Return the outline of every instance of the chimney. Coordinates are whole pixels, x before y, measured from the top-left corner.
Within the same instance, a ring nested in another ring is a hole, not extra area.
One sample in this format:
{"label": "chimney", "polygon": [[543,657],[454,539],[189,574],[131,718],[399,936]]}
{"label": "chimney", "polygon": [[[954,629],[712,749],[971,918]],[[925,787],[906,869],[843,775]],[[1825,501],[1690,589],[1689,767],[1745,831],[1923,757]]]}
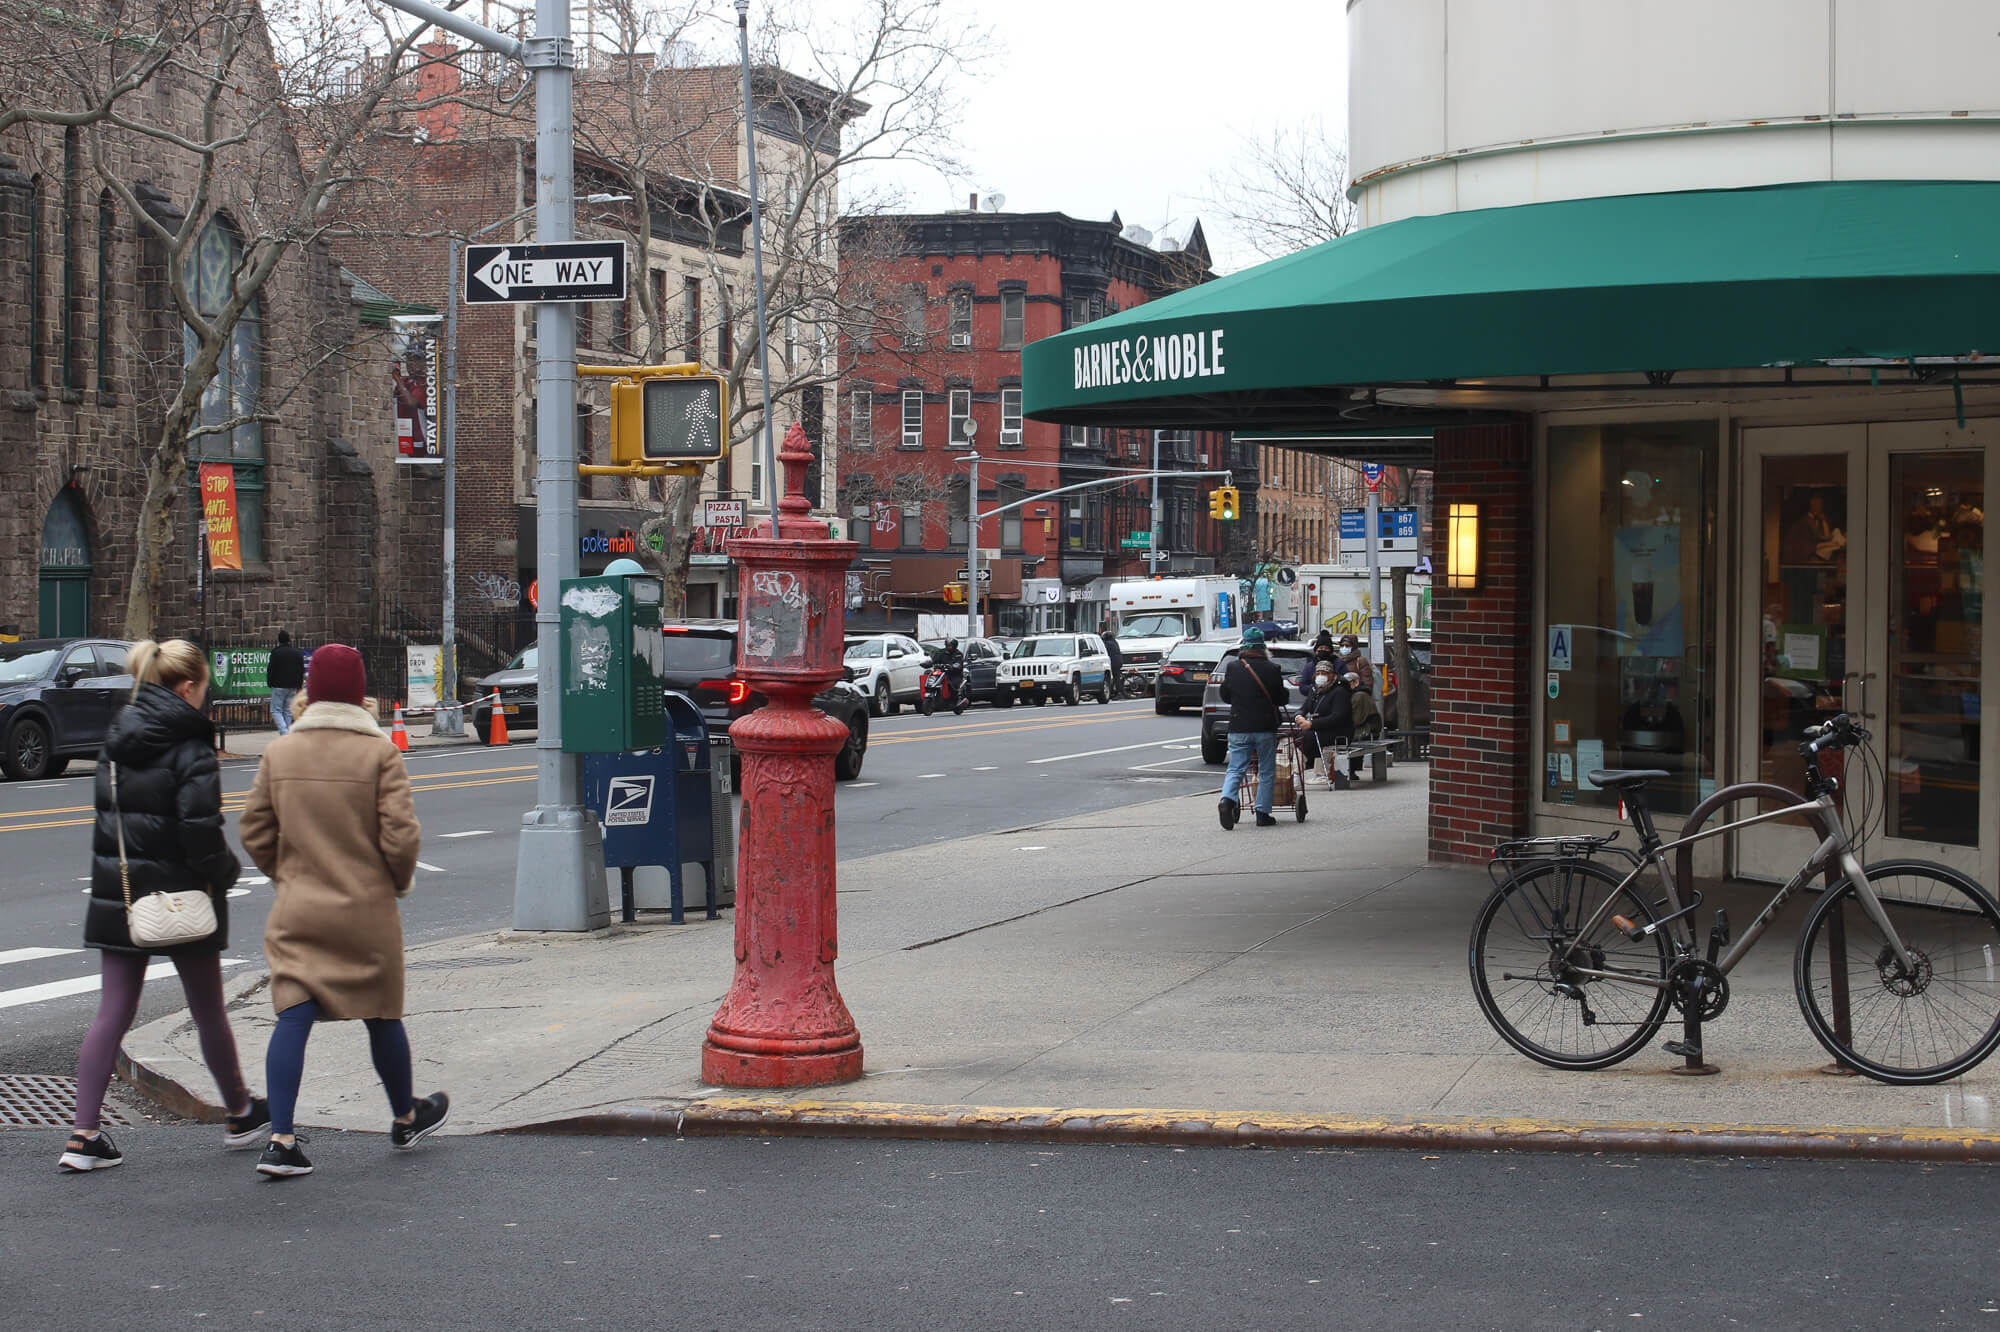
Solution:
{"label": "chimney", "polygon": [[978,210],[979,197],[977,192],[972,192],[969,197],[968,211],[977,212]]}
{"label": "chimney", "polygon": [[456,59],[458,48],[443,39],[434,39],[418,46],[418,52],[423,62],[417,72],[415,96],[422,105],[415,114],[419,124],[432,140],[455,138],[459,127],[462,108],[454,102],[444,100],[458,97],[462,87],[462,74]]}

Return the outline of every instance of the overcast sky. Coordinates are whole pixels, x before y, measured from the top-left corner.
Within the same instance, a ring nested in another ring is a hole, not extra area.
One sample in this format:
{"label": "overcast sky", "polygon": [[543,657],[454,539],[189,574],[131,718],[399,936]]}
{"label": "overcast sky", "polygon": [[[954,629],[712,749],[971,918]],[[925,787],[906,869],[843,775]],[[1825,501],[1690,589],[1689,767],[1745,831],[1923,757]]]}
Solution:
{"label": "overcast sky", "polygon": [[1080,218],[1105,219],[1115,210],[1124,220],[1156,229],[1171,217],[1200,214],[1220,270],[1255,262],[1206,203],[1213,175],[1227,165],[1241,140],[1319,115],[1331,134],[1344,134],[1346,107],[1345,6],[1338,0],[1149,0],[954,0],[994,32],[999,49],[984,77],[970,87],[963,136],[969,179],[945,181],[929,171],[895,174],[915,210],[964,208],[969,191],[1004,194],[1006,211],[1061,211]]}

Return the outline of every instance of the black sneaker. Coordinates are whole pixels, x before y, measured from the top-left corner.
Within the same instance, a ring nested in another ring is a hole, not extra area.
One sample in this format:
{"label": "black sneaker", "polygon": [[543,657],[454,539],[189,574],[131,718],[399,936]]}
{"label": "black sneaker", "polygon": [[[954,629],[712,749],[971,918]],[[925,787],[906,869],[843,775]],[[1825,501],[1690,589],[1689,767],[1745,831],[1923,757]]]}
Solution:
{"label": "black sneaker", "polygon": [[282,1144],[273,1139],[268,1142],[255,1167],[257,1173],[276,1178],[300,1176],[312,1173],[314,1167],[300,1148],[306,1140],[303,1136],[298,1136],[293,1144]]}
{"label": "black sneaker", "polygon": [[392,1122],[391,1133],[392,1147],[401,1150],[412,1149],[422,1140],[444,1125],[449,1117],[449,1096],[441,1090],[414,1102],[412,1119],[408,1123]]}
{"label": "black sneaker", "polygon": [[254,1146],[259,1136],[268,1128],[270,1121],[268,1102],[263,1098],[252,1097],[248,1111],[240,1115],[230,1115],[225,1120],[225,1146],[231,1150]]}
{"label": "black sneaker", "polygon": [[1218,809],[1221,826],[1224,830],[1232,830],[1236,823],[1240,814],[1240,806],[1236,800],[1226,797],[1219,800]]}
{"label": "black sneaker", "polygon": [[118,1166],[124,1158],[107,1134],[100,1132],[95,1138],[85,1138],[78,1134],[71,1135],[59,1160],[59,1166],[64,1170],[77,1173]]}
{"label": "black sneaker", "polygon": [[1270,813],[1258,810],[1255,817],[1255,826],[1261,827],[1277,826],[1277,819]]}

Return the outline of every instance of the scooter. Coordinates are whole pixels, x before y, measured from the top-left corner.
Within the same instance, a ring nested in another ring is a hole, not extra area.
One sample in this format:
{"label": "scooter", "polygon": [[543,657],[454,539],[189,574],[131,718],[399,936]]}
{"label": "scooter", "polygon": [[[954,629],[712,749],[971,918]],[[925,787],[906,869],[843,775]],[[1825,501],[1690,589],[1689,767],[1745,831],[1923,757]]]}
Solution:
{"label": "scooter", "polygon": [[918,707],[921,715],[930,716],[940,705],[948,703],[955,715],[962,714],[970,702],[965,685],[963,667],[949,668],[933,664],[925,670],[921,680]]}

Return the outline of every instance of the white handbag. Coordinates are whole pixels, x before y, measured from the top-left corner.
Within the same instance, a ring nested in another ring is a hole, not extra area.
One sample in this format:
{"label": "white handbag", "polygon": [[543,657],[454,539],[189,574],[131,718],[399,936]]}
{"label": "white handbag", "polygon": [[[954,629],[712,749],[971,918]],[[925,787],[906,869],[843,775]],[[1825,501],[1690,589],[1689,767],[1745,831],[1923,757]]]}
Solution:
{"label": "white handbag", "polygon": [[112,761],[109,771],[121,882],[131,943],[140,947],[169,947],[199,941],[217,932],[218,924],[210,894],[203,890],[157,891],[142,895],[135,903],[131,892],[129,870],[118,795],[117,764]]}

